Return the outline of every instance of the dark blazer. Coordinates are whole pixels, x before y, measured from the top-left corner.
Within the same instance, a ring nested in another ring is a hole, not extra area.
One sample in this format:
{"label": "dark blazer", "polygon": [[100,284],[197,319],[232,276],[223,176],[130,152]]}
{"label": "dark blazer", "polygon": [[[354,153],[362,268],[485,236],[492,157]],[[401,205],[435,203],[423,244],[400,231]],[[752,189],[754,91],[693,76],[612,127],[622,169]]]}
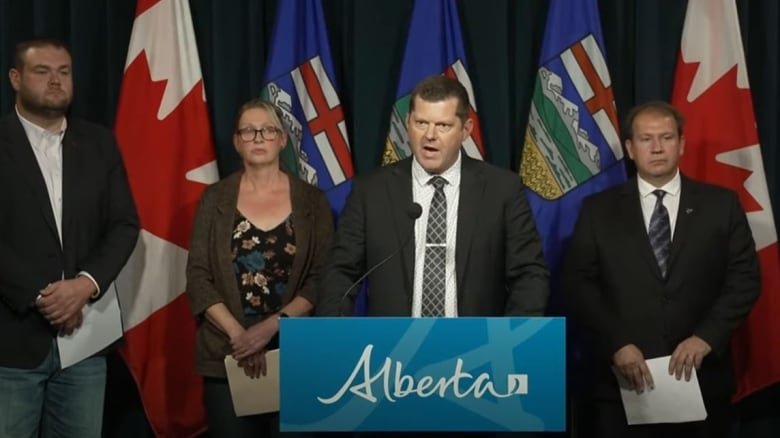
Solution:
{"label": "dark blazer", "polygon": [[[196,370],[203,376],[225,378],[224,357],[232,352],[228,336],[203,316],[205,309],[221,301],[244,327],[248,327],[249,323],[244,316],[236,277],[232,263],[231,242],[237,207],[239,186],[242,170],[208,187],[202,196],[195,218],[187,266],[187,290],[193,314],[197,317],[198,326],[196,336]],[[296,246],[296,251],[286,291],[282,301],[284,306],[296,296],[302,296],[313,304],[317,301],[316,285],[320,272],[320,266],[332,239],[333,229],[333,217],[325,195],[317,188],[290,175],[291,200]]]}
{"label": "dark blazer", "polygon": [[[456,249],[456,265],[458,313],[462,316],[542,315],[547,302],[549,274],[543,258],[541,245],[519,176],[462,154],[462,161]],[[336,241],[328,257],[329,264],[323,276],[318,314],[327,315],[350,314],[354,293],[344,299],[345,292],[364,272],[401,247],[401,251],[369,276],[368,314],[374,316],[410,316],[411,312],[415,252],[413,233],[414,224],[409,215],[412,198],[411,157],[355,179],[352,190],[339,221]]]}
{"label": "dark blazer", "polygon": [[105,128],[70,117],[63,140],[63,178],[62,245],[59,237],[46,186],[38,163],[17,115],[13,113],[0,118],[0,334],[0,366],[29,369],[38,366],[48,353],[56,331],[34,307],[34,299],[47,284],[64,278],[73,279],[80,270],[92,275],[103,293],[116,277],[135,246],[138,233],[138,220],[122,160],[112,133]]}
{"label": "dark blazer", "polygon": [[564,284],[570,306],[576,320],[585,329],[590,363],[596,376],[597,396],[619,399],[618,389],[610,369],[613,354],[626,344],[635,344],[647,359],[671,354],[680,342],[692,335],[698,335],[714,349],[704,360],[698,375],[704,399],[727,397],[733,389],[729,345],[732,334],[745,318],[760,293],[760,276],[754,242],[746,218],[735,193],[726,189],[694,181],[683,176],[678,214],[673,238],[668,278],[663,280],[652,252],[643,219],[636,179],[590,197],[584,201],[567,256]]}

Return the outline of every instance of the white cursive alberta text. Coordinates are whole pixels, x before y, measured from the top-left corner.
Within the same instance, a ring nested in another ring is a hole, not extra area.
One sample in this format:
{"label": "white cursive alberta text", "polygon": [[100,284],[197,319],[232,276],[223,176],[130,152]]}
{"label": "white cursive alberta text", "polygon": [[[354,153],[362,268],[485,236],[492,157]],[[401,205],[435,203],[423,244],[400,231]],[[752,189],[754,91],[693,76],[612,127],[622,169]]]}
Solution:
{"label": "white cursive alberta text", "polygon": [[[507,374],[507,392],[498,392],[489,374],[484,372],[475,377],[470,373],[463,371],[463,360],[458,358],[451,376],[435,378],[431,376],[414,377],[403,373],[403,363],[386,357],[382,366],[375,374],[371,376],[371,354],[373,350],[373,344],[367,344],[352,373],[336,393],[329,397],[316,397],[322,404],[332,404],[338,402],[348,391],[372,403],[377,403],[377,398],[374,394],[374,383],[381,379],[385,399],[391,402],[412,395],[424,398],[437,395],[441,398],[446,398],[451,390],[451,396],[459,399],[471,396],[478,399],[487,393],[497,398],[505,398],[515,395],[523,395],[528,393],[528,374]],[[362,382],[356,381],[362,370]]]}

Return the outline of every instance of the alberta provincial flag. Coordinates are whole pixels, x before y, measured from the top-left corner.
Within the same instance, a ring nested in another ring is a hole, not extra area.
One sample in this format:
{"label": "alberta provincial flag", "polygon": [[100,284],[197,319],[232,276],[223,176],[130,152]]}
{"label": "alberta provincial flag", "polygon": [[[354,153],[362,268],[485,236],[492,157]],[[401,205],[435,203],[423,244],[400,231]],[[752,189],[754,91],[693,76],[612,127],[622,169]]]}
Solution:
{"label": "alberta provincial flag", "polygon": [[335,213],[340,212],[350,188],[349,182],[354,172],[344,115],[337,90],[322,6],[320,0],[288,0],[279,2],[262,96],[282,109],[285,124],[290,134],[283,158],[289,169],[301,178],[325,191]]}
{"label": "alberta provincial flag", "polygon": [[455,0],[416,0],[413,8],[399,82],[382,160],[383,165],[397,161],[411,155],[405,126],[409,105],[410,94],[416,83],[431,75],[440,74],[456,79],[463,84],[469,94],[470,114],[474,126],[470,137],[462,145],[467,154],[473,158],[484,159],[485,153],[476,108],[473,89],[468,72],[459,19]]}
{"label": "alberta provincial flag", "polygon": [[[557,278],[564,247],[572,233],[583,197],[626,180],[617,116],[610,77],[604,55],[604,46],[596,0],[551,0],[538,70],[521,159],[520,174],[528,190],[529,201],[543,242],[546,260],[552,272],[552,278]],[[560,298],[554,295],[551,304],[553,313]]]}

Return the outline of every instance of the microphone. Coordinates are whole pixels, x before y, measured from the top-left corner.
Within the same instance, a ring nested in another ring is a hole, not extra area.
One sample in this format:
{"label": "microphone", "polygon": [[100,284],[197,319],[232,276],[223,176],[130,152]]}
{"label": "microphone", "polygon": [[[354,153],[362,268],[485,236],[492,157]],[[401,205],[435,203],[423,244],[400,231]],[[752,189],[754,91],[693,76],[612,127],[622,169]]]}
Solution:
{"label": "microphone", "polygon": [[[368,276],[395,256],[407,245],[414,235],[414,227],[411,232],[400,246],[369,269],[354,282],[350,285],[342,296],[339,301],[339,306],[340,316],[345,316],[344,311],[344,301],[356,287],[364,281]],[[414,202],[407,207],[406,212],[409,218],[413,223],[422,215],[422,208],[419,203]]]}

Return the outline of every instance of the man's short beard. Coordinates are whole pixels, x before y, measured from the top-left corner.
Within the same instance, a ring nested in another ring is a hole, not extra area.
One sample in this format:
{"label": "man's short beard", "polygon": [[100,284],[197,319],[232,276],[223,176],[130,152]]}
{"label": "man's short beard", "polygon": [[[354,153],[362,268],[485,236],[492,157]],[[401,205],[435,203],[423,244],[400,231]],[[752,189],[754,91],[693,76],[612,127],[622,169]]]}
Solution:
{"label": "man's short beard", "polygon": [[53,119],[61,117],[65,115],[70,105],[70,99],[66,99],[60,104],[56,104],[32,98],[24,93],[19,93],[20,102],[24,109],[33,114],[48,119]]}

